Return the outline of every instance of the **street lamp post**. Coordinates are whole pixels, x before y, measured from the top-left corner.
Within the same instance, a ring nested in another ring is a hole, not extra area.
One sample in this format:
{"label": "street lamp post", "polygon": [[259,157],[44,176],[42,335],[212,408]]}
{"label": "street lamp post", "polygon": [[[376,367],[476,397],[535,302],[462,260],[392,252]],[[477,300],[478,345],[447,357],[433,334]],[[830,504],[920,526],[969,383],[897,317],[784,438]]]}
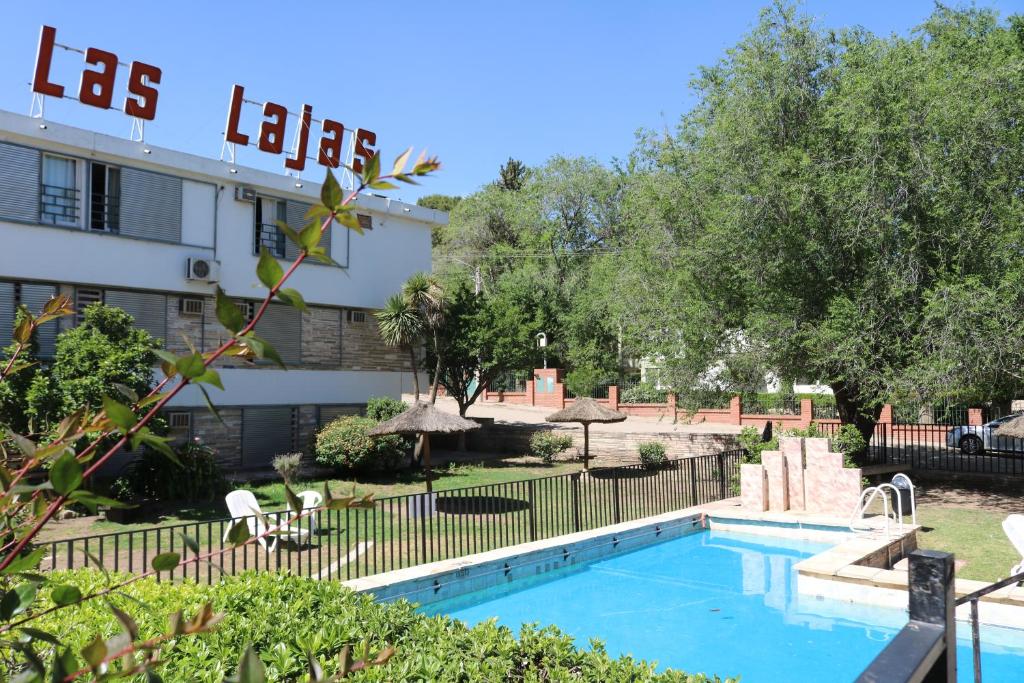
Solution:
{"label": "street lamp post", "polygon": [[548,341],[546,333],[542,332],[538,332],[536,336],[537,342],[538,347],[542,350],[543,356],[543,368],[547,370],[546,349],[547,343]]}

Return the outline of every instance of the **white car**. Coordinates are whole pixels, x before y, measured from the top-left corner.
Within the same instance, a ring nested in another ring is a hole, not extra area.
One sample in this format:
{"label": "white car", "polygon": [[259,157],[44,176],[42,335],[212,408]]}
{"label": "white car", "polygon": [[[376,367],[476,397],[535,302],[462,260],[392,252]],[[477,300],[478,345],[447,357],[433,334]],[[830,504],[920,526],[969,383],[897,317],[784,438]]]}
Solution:
{"label": "white car", "polygon": [[1011,453],[1024,455],[1024,439],[999,436],[996,431],[1001,425],[1021,415],[1021,413],[1015,413],[991,421],[981,426],[960,426],[954,427],[948,431],[946,436],[947,446],[951,448],[959,448],[964,455],[975,455],[987,452]]}

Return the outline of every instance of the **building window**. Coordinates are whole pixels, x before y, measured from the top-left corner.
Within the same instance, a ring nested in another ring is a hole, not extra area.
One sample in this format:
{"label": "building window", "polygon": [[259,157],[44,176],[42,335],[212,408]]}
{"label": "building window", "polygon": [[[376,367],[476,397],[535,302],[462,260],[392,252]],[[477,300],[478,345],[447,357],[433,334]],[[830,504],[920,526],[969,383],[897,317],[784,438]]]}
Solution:
{"label": "building window", "polygon": [[366,317],[366,313],[363,311],[348,309],[346,312],[346,321],[350,323],[365,323],[367,318]]}
{"label": "building window", "polygon": [[90,200],[89,229],[96,231],[115,232],[119,231],[120,205],[120,169],[101,163],[92,163],[90,169]]}
{"label": "building window", "polygon": [[190,316],[202,316],[204,312],[204,301],[202,298],[192,297],[181,297],[179,300],[179,311],[181,315]]}
{"label": "building window", "polygon": [[77,162],[73,159],[46,154],[42,160],[42,178],[40,192],[40,219],[42,223],[67,226],[79,226],[79,194],[77,178]]}
{"label": "building window", "polygon": [[184,444],[191,440],[192,436],[192,414],[189,412],[168,412],[167,417],[169,430],[168,434],[173,444]]}
{"label": "building window", "polygon": [[76,320],[79,325],[84,321],[84,309],[88,306],[95,303],[101,303],[105,300],[103,290],[90,288],[76,288],[75,295]]}
{"label": "building window", "polygon": [[373,225],[372,216],[367,214],[357,214],[357,218],[360,228],[364,231],[373,230]]}
{"label": "building window", "polygon": [[286,207],[285,202],[274,199],[262,197],[257,197],[255,204],[255,232],[254,253],[259,255],[261,246],[267,247],[271,254],[278,258],[285,258],[286,239],[284,233],[277,228],[275,221],[279,220],[286,221]]}

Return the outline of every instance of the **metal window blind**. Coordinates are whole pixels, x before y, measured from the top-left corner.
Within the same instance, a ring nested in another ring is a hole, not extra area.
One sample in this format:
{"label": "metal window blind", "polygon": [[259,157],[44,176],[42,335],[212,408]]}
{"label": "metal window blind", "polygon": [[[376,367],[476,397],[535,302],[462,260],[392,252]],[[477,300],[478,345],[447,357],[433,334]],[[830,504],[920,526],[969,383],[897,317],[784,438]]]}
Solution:
{"label": "metal window blind", "polygon": [[[26,306],[34,315],[38,315],[46,304],[56,293],[56,289],[54,285],[31,284],[20,284],[20,303]],[[52,359],[55,354],[56,339],[59,329],[57,320],[45,323],[37,329],[36,336],[39,348],[39,357],[45,359]]]}
{"label": "metal window blind", "polygon": [[35,223],[39,222],[40,194],[40,154],[38,150],[8,144],[0,143],[0,219],[5,219]]}
{"label": "metal window blind", "polygon": [[99,289],[85,288],[76,288],[75,293],[75,302],[76,320],[77,324],[81,324],[84,319],[84,311],[91,304],[99,302],[103,302],[103,291]]}
{"label": "metal window blind", "polygon": [[[305,216],[311,205],[305,203],[288,200],[286,204],[286,221],[290,227],[298,232],[302,230],[307,224]],[[331,245],[332,231],[342,229],[336,224],[321,237],[320,246],[324,248],[330,256],[332,252]],[[290,261],[296,259],[299,253],[298,246],[286,239],[285,258]],[[303,263],[322,263],[314,259],[308,259]]]}
{"label": "metal window blind", "polygon": [[115,290],[106,290],[105,295],[105,303],[109,306],[115,306],[128,312],[135,320],[135,326],[147,331],[155,338],[166,339],[167,305],[167,295],[160,294]]}
{"label": "metal window blind", "polygon": [[6,347],[13,341],[13,327],[16,307],[15,302],[15,287],[14,283],[6,282],[0,282],[0,350]]}
{"label": "metal window blind", "polygon": [[181,242],[182,212],[182,179],[131,168],[121,168],[119,234],[173,242]]}
{"label": "metal window blind", "polygon": [[295,451],[296,435],[297,430],[295,409],[288,407],[254,407],[243,409],[242,420],[242,466],[248,467],[268,466],[276,455]]}
{"label": "metal window blind", "polygon": [[255,331],[258,336],[263,338],[271,344],[280,356],[284,363],[290,365],[299,364],[301,360],[301,314],[299,310],[287,305],[279,304],[273,304],[268,307],[263,316],[256,325]]}

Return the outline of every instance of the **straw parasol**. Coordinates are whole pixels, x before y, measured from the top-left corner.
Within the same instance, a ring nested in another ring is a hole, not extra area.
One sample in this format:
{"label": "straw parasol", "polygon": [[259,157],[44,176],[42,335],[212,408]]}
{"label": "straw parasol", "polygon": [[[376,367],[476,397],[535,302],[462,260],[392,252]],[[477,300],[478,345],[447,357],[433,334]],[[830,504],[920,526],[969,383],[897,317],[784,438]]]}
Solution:
{"label": "straw parasol", "polygon": [[462,432],[479,428],[479,423],[439,410],[431,404],[417,401],[411,408],[392,418],[379,424],[369,432],[369,436],[379,436],[391,434],[423,434],[422,458],[426,474],[426,485],[428,494],[432,491],[429,438],[429,434],[444,434]]}
{"label": "straw parasol", "polygon": [[584,469],[589,469],[589,424],[594,423],[612,423],[624,421],[628,416],[600,404],[592,398],[579,398],[569,407],[548,416],[546,420],[550,422],[578,422],[582,424],[584,429]]}
{"label": "straw parasol", "polygon": [[996,436],[1008,438],[1024,439],[1024,413],[1008,421],[996,429],[994,433]]}

